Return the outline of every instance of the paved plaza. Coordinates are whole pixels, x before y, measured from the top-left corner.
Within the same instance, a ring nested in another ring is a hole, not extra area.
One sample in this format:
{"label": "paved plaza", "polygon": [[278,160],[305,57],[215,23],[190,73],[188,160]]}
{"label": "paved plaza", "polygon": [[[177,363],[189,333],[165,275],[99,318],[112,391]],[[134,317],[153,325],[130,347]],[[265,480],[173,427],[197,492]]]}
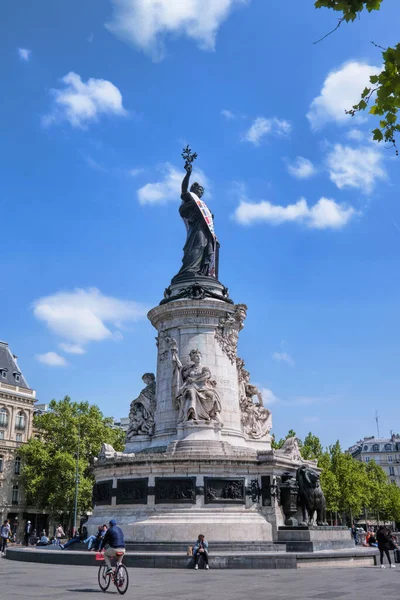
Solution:
{"label": "paved plaza", "polygon": [[[124,598],[142,598],[146,600],[157,600],[168,599],[185,600],[196,597],[203,598],[218,598],[222,600],[242,600],[246,598],[253,600],[263,600],[270,598],[277,600],[300,600],[304,599],[319,600],[353,599],[374,600],[382,597],[397,598],[400,587],[400,567],[395,569],[382,570],[378,567],[331,568],[311,568],[295,570],[211,570],[207,571],[151,569],[129,569],[130,585]],[[102,593],[97,585],[97,568],[93,567],[42,565],[0,559],[1,598],[26,600],[31,598],[69,600],[86,600]],[[112,586],[106,594],[119,598],[116,589]]]}

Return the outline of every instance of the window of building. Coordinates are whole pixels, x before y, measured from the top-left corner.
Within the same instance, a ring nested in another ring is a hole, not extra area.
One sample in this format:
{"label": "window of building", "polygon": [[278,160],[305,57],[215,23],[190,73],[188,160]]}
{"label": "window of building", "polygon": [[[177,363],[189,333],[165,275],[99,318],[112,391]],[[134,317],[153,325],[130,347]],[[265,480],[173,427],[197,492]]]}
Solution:
{"label": "window of building", "polygon": [[370,461],[370,457],[368,456],[365,457],[365,462],[369,463],[368,462]]}
{"label": "window of building", "polygon": [[7,369],[1,369],[1,372],[0,370],[2,378],[6,379],[7,377]]}
{"label": "window of building", "polygon": [[15,428],[19,430],[24,430],[25,428],[25,416],[23,412],[21,410],[16,416]]}
{"label": "window of building", "polygon": [[364,445],[364,449],[363,447],[364,451],[368,451],[368,445]]}
{"label": "window of building", "polygon": [[8,423],[8,413],[6,409],[5,408],[1,408],[0,411],[0,427],[7,427]]}
{"label": "window of building", "polygon": [[390,476],[394,476],[395,475],[394,468],[395,467],[391,466],[389,468],[389,474]]}
{"label": "window of building", "polygon": [[392,455],[388,455],[387,459],[389,463],[393,463],[393,457]]}
{"label": "window of building", "polygon": [[21,470],[21,459],[20,457],[16,457],[14,467],[14,474],[19,475]]}
{"label": "window of building", "polygon": [[3,472],[3,457],[4,456],[0,455],[0,473]]}
{"label": "window of building", "polygon": [[18,504],[19,499],[19,495],[18,484],[15,484],[12,489],[12,504]]}
{"label": "window of building", "polygon": [[20,382],[20,373],[16,372],[14,372],[14,379],[16,383]]}
{"label": "window of building", "polygon": [[16,440],[17,442],[21,442],[23,441],[22,438],[22,434],[16,434]]}
{"label": "window of building", "polygon": [[392,451],[392,445],[390,444],[385,444],[385,450],[388,451]]}
{"label": "window of building", "polygon": [[4,438],[4,431],[2,430],[0,430],[0,440],[3,440]]}
{"label": "window of building", "polygon": [[372,448],[372,449],[374,452],[378,452],[379,450],[379,444],[374,444]]}

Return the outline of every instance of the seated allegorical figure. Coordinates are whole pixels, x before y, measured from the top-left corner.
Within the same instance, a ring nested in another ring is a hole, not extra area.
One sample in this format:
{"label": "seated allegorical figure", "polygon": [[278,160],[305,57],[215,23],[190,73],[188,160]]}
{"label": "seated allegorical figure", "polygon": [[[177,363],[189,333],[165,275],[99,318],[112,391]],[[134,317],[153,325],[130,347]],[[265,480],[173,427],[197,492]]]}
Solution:
{"label": "seated allegorical figure", "polygon": [[178,419],[178,423],[183,423],[189,421],[195,421],[220,422],[219,415],[221,408],[221,404],[219,396],[216,390],[216,383],[212,376],[209,368],[201,364],[202,356],[200,350],[192,349],[189,355],[191,362],[189,365],[183,366],[176,352],[171,353],[174,366],[174,370],[179,379],[179,384],[177,387],[176,404],[179,411]]}
{"label": "seated allegorical figure", "polygon": [[140,393],[138,397],[131,404],[129,416],[129,425],[126,440],[131,441],[136,435],[152,435],[154,432],[154,415],[156,407],[156,381],[153,373],[145,373],[142,378],[142,379],[146,386]]}

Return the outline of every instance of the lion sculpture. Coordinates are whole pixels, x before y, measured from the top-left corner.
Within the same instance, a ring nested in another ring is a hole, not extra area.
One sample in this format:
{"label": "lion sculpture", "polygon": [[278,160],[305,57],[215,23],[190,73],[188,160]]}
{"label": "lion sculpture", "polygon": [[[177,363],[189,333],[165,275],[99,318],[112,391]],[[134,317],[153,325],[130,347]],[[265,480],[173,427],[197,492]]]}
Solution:
{"label": "lion sculpture", "polygon": [[317,525],[320,526],[327,525],[326,518],[326,501],[320,485],[320,474],[306,465],[303,465],[297,469],[296,479],[299,487],[299,500],[303,516],[303,523],[300,525],[312,525],[315,511],[317,514]]}

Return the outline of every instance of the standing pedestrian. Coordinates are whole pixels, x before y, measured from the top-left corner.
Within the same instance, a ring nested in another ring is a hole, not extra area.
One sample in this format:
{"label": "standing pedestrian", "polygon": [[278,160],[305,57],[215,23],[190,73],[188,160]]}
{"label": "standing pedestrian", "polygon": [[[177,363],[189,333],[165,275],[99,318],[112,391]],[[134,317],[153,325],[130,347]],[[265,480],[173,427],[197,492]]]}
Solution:
{"label": "standing pedestrian", "polygon": [[4,557],[6,553],[7,543],[10,536],[11,530],[9,523],[10,522],[6,519],[3,524],[0,531],[1,545],[1,553]]}
{"label": "standing pedestrian", "polygon": [[392,564],[389,551],[394,548],[394,544],[392,538],[392,534],[390,529],[384,525],[381,525],[378,529],[376,536],[379,552],[380,550],[380,560],[381,570],[386,568],[383,563],[383,554],[385,553],[389,564],[391,568],[395,568],[395,564]]}
{"label": "standing pedestrian", "polygon": [[29,539],[32,534],[33,528],[30,520],[28,520],[25,527],[24,534],[24,538],[25,546],[29,547]]}
{"label": "standing pedestrian", "polygon": [[60,523],[56,530],[56,545],[60,546],[61,539],[65,537],[65,534],[63,528],[61,524]]}

